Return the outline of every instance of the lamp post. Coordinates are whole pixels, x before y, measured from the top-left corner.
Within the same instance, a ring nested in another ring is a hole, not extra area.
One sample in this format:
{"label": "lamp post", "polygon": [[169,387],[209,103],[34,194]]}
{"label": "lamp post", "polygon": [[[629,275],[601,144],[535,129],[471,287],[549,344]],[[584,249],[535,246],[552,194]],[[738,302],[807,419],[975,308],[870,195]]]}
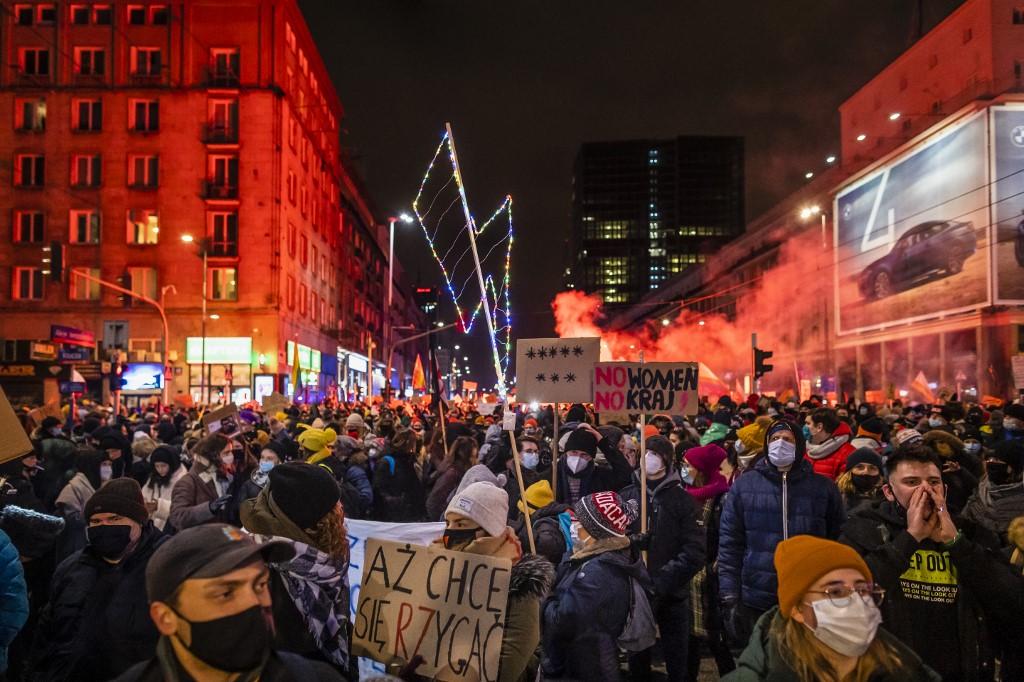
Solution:
{"label": "lamp post", "polygon": [[[827,236],[827,211],[823,210],[817,205],[813,205],[802,208],[799,213],[801,220],[808,221],[816,215],[820,217],[820,223],[823,257],[828,249]],[[823,340],[826,369],[835,378],[836,373],[833,367],[829,341],[830,329],[827,296],[822,296],[823,320]]]}
{"label": "lamp post", "polygon": [[394,250],[395,223],[399,221],[408,224],[413,223],[413,218],[408,214],[403,212],[397,217],[389,217],[389,245],[388,268],[388,281],[386,307],[384,318],[387,326],[385,333],[385,340],[388,351],[387,355],[388,361],[386,367],[384,398],[389,401],[391,394],[391,361],[392,327],[391,320],[393,292]]}
{"label": "lamp post", "polygon": [[202,292],[201,315],[201,354],[200,399],[206,403],[210,402],[207,392],[205,352],[207,308],[208,268],[208,240],[204,238],[197,241],[191,234],[183,234],[180,239],[185,243],[197,243],[202,261]]}

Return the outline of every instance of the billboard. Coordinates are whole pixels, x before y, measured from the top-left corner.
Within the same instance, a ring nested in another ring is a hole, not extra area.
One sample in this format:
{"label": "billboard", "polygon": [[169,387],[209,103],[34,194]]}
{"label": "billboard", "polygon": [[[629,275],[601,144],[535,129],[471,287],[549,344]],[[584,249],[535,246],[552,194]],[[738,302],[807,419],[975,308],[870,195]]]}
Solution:
{"label": "billboard", "polygon": [[991,147],[993,151],[992,214],[995,231],[995,245],[993,261],[993,277],[996,283],[996,303],[1024,303],[1024,107],[1011,105],[992,107],[992,136]]}
{"label": "billboard", "polygon": [[942,132],[837,193],[834,207],[835,270],[837,333],[844,334],[976,308],[989,304],[989,208],[986,115],[982,112]]}
{"label": "billboard", "polygon": [[159,363],[127,363],[124,367],[122,378],[125,382],[122,388],[123,391],[133,391],[158,392],[162,390],[164,379],[164,366]]}

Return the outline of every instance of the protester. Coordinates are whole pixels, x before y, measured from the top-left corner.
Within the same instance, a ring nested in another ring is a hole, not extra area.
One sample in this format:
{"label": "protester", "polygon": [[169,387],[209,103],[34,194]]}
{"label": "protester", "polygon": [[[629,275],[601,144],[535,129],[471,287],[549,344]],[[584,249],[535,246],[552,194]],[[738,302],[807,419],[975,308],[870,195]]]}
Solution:
{"label": "protester", "polygon": [[978,524],[995,533],[1005,542],[1007,532],[1010,522],[1015,518],[1024,514],[1024,483],[1022,483],[1022,471],[1024,471],[1024,442],[1016,441],[1004,441],[997,445],[995,449],[984,461],[985,473],[963,511],[963,518]]}
{"label": "protester", "polygon": [[274,441],[268,441],[265,445],[261,446],[259,460],[246,481],[242,483],[238,493],[235,497],[239,500],[239,518],[241,522],[241,508],[247,500],[257,497],[267,484],[270,470],[282,463],[282,455],[283,449],[279,443]]}
{"label": "protester", "polygon": [[179,480],[188,473],[181,464],[180,456],[176,447],[167,445],[159,445],[149,457],[152,470],[142,489],[146,507],[156,528],[164,531],[170,515],[173,488]]}
{"label": "protester", "polygon": [[228,489],[229,484],[225,471],[234,467],[233,443],[226,435],[213,433],[200,440],[193,450],[194,462],[188,473],[177,482],[172,491],[172,501],[169,520],[173,527],[180,530],[204,523],[210,523],[226,517],[228,505],[232,497]]}
{"label": "protester", "polygon": [[86,503],[84,517],[88,523],[88,545],[59,564],[53,577],[49,602],[40,616],[31,659],[32,679],[38,682],[70,680],[81,681],[107,681],[151,655],[157,639],[157,632],[147,617],[148,607],[145,596],[145,571],[150,558],[166,537],[149,522],[141,488],[133,478],[120,478],[105,483]]}
{"label": "protester", "polygon": [[363,519],[373,507],[373,488],[370,478],[369,462],[364,442],[347,435],[338,436],[333,447],[333,456],[326,459],[320,464],[329,467],[342,490],[342,500],[347,518]]}
{"label": "protester", "polygon": [[[674,448],[668,439],[659,435],[647,439],[644,460],[647,490],[647,535],[635,545],[647,553],[647,566],[653,586],[653,611],[659,630],[662,651],[670,681],[686,679],[690,625],[690,580],[705,564],[705,538],[697,524],[697,510],[693,499],[685,492],[680,474],[674,463]],[[629,664],[632,680],[649,679],[652,652],[648,650],[630,656]],[[639,474],[634,474],[635,482],[618,493],[625,504],[633,504],[639,509],[642,492]],[[641,529],[640,518],[630,525],[630,533],[638,533]]]}
{"label": "protester", "polygon": [[302,458],[312,464],[317,464],[330,456],[332,452],[331,448],[338,436],[333,429],[313,428],[308,428],[300,432],[296,440],[302,449]]}
{"label": "protester", "polygon": [[235,527],[212,523],[186,529],[169,540],[154,556],[146,576],[150,616],[160,635],[153,658],[135,666],[118,678],[116,682],[167,682],[171,680],[236,680],[341,682],[345,679],[328,665],[272,648],[273,624],[267,562],[283,562],[291,558],[293,549],[283,542],[272,541],[259,546]]}
{"label": "protester", "polygon": [[[630,484],[632,475],[632,469],[620,450],[611,446],[607,439],[588,423],[584,422],[568,434],[558,466],[556,500],[562,503],[573,505],[579,500],[593,493],[610,490],[617,491]],[[599,448],[607,463],[600,465],[594,461]]]}
{"label": "protester", "polygon": [[19,556],[19,551],[6,533],[0,529],[0,679],[5,679],[8,668],[8,648],[28,619],[29,613],[28,591],[24,577],[24,572]]}
{"label": "protester", "polygon": [[983,469],[981,459],[976,455],[967,452],[965,443],[956,436],[944,430],[930,429],[923,435],[922,442],[939,455],[942,466],[942,479],[947,488],[946,499],[953,514],[961,514],[968,500],[976,492]]}
{"label": "protester", "polygon": [[[573,553],[558,569],[555,586],[543,607],[543,679],[569,679],[595,681],[616,681],[620,679],[618,657],[619,641],[636,609],[647,605],[645,591],[652,587],[641,557],[634,555],[626,533],[631,520],[616,492],[604,491],[584,497],[573,506],[574,519],[572,523]],[[648,620],[649,632],[643,633],[653,642],[654,622]]]}
{"label": "protester", "polygon": [[425,502],[428,520],[442,520],[450,498],[465,474],[471,467],[477,464],[478,446],[474,439],[467,437],[457,437],[449,449],[448,453],[438,469],[439,473]]}
{"label": "protester", "polygon": [[838,537],[845,517],[840,493],[831,480],[814,472],[810,460],[806,459],[802,430],[783,420],[777,420],[767,429],[765,455],[755,466],[734,482],[723,508],[719,539],[719,583],[724,623],[734,643],[744,643],[749,637],[758,618],[776,603],[777,582],[773,561],[776,544],[789,537],[804,534],[833,539]]}
{"label": "protester", "polygon": [[882,477],[882,461],[876,450],[870,447],[861,447],[851,453],[847,458],[844,472],[836,480],[837,487],[842,495],[845,512],[847,517],[862,506],[875,504],[883,499],[881,487],[883,482]]}
{"label": "protester", "polygon": [[293,462],[276,466],[269,471],[269,482],[256,499],[245,501],[241,510],[243,528],[257,535],[259,543],[283,540],[292,545],[295,555],[290,561],[270,563],[274,622],[280,627],[275,631],[274,644],[277,649],[293,652],[331,664],[346,677],[350,675],[349,636],[349,591],[347,574],[349,549],[337,482],[327,469],[303,462]]}
{"label": "protester", "polygon": [[50,415],[43,419],[39,427],[32,432],[32,441],[37,455],[43,467],[36,480],[36,486],[41,500],[46,509],[52,509],[55,500],[65,482],[75,474],[75,443],[65,435],[60,420]]}
{"label": "protester", "polygon": [[426,515],[424,487],[415,467],[415,451],[417,439],[414,433],[408,430],[395,433],[383,455],[377,461],[373,479],[374,518],[381,521],[402,522],[422,521]]}
{"label": "protester", "polygon": [[759,618],[748,645],[739,658],[737,670],[722,679],[728,682],[751,682],[767,680],[796,680],[807,682],[850,680],[939,682],[940,678],[909,648],[879,626],[883,620],[877,606],[886,593],[872,583],[872,573],[861,557],[848,547],[832,541],[802,535],[780,542],[775,550],[774,561],[778,578],[778,604]]}
{"label": "protester", "polygon": [[856,449],[850,442],[853,436],[850,427],[839,419],[834,410],[827,408],[818,408],[811,413],[806,422],[809,427],[811,437],[806,447],[806,456],[813,464],[814,471],[835,480],[845,468],[846,459]]}
{"label": "protester", "polygon": [[[566,552],[570,547],[569,540],[563,526],[568,529],[568,505],[555,502],[550,483],[543,479],[526,488],[525,503],[529,509],[534,540],[537,554],[545,558],[554,566],[559,565]],[[523,547],[528,547],[528,539],[524,506],[524,500],[520,499],[517,504],[518,514],[512,526]]]}

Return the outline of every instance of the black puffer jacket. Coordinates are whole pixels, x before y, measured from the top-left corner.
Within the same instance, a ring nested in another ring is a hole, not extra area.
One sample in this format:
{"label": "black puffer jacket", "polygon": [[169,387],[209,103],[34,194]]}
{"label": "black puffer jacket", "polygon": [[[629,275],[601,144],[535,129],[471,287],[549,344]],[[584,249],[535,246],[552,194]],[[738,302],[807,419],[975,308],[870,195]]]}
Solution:
{"label": "black puffer jacket", "polygon": [[[559,518],[560,514],[569,509],[568,505],[555,502],[531,513],[531,517],[536,553],[546,559],[554,566],[558,566],[568,548],[566,537],[562,530]],[[529,546],[525,522],[525,517],[521,516],[512,525],[525,552]]]}
{"label": "black puffer jacket", "polygon": [[73,680],[77,682],[106,681],[121,674],[131,666],[154,655],[158,633],[150,617],[145,582],[145,569],[152,554],[167,538],[150,523],[146,523],[137,547],[131,555],[118,565],[110,564],[94,553],[90,546],[70,556],[59,565],[52,579],[50,601],[41,614],[32,653],[31,678],[35,682]]}
{"label": "black puffer jacket", "polygon": [[578,499],[597,492],[608,491],[617,491],[629,485],[632,479],[632,468],[619,450],[613,447],[607,437],[603,437],[596,446],[603,454],[608,464],[599,464],[595,461],[591,462],[579,474],[573,474],[569,469],[564,455],[559,459],[557,479],[556,501],[568,504],[572,502],[569,477],[579,478],[580,484]]}
{"label": "black puffer jacket", "polygon": [[397,522],[421,522],[426,517],[424,488],[415,468],[413,456],[409,453],[390,448],[377,461],[373,478],[374,520]]}

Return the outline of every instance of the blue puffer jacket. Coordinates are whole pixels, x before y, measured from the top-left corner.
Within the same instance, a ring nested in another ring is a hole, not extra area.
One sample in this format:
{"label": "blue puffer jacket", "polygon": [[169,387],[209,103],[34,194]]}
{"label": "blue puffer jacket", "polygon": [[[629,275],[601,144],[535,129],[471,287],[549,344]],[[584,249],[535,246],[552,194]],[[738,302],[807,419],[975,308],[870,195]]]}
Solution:
{"label": "blue puffer jacket", "polygon": [[8,665],[7,655],[9,646],[24,625],[29,615],[29,608],[27,591],[22,564],[17,550],[6,533],[0,530],[0,678],[7,669]]}
{"label": "blue puffer jacket", "polygon": [[[838,538],[845,517],[841,495],[833,481],[813,472],[812,463],[800,458],[788,473],[779,472],[766,457],[758,461],[754,468],[737,479],[726,497],[720,524],[719,564],[720,596],[723,601],[738,600],[748,607],[763,611],[777,604],[777,578],[773,562],[776,545],[785,538],[803,534],[832,539]],[[789,510],[783,514],[784,503]]]}

